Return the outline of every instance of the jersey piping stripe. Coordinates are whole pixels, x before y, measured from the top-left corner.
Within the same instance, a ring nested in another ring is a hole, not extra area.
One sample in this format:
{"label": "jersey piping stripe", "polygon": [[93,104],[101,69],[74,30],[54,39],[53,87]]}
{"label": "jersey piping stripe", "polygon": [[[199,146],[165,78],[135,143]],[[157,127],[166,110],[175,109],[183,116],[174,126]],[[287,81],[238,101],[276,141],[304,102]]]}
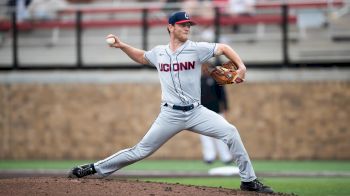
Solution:
{"label": "jersey piping stripe", "polygon": [[215,51],[214,51],[216,47],[216,42],[215,44],[212,51],[213,55],[214,58],[215,56]]}
{"label": "jersey piping stripe", "polygon": [[132,150],[136,148],[136,146],[134,146],[131,148],[122,150],[106,159],[100,162],[99,161],[97,165],[100,165],[105,163],[106,162],[111,160],[112,159],[113,159],[119,155],[125,152],[131,151]]}
{"label": "jersey piping stripe", "polygon": [[[182,88],[181,82],[180,79],[180,71],[178,74],[178,79],[180,86],[181,91],[183,96],[185,97],[184,92]],[[175,60],[176,58],[177,63],[179,63],[177,57],[183,52],[187,45],[185,45],[180,52],[176,55]],[[194,99],[192,97],[188,97],[192,100]],[[189,104],[188,100],[186,103],[187,104]]]}
{"label": "jersey piping stripe", "polygon": [[[186,97],[184,94],[184,92],[181,85],[180,76],[180,72],[179,70],[178,74],[179,88],[180,86],[181,94],[184,96],[182,97]],[[180,51],[176,56],[175,58],[177,62],[178,63],[179,63],[177,58],[184,50],[188,44],[188,42],[186,42],[183,47]],[[188,101],[185,100],[184,103],[187,104],[188,104]]]}
{"label": "jersey piping stripe", "polygon": [[[177,58],[184,50],[188,44],[188,41],[186,41],[183,46],[179,53],[177,54],[175,58],[177,63],[179,63]],[[178,72],[178,77],[179,85],[181,92],[184,98],[185,97],[186,97],[184,94],[184,92],[181,85],[180,76],[180,72]],[[185,100],[186,101],[182,101],[186,104],[189,104],[189,102]],[[191,97],[190,98],[191,100]]]}
{"label": "jersey piping stripe", "polygon": [[[175,82],[173,76],[172,72],[172,68],[171,67],[169,74],[170,72],[171,77],[174,87],[176,93],[180,95],[177,96],[180,98],[181,102],[186,103],[186,100],[183,100],[183,99],[180,94],[177,90]],[[172,64],[172,59],[170,55],[165,48],[165,51],[168,56],[170,60],[170,67]]]}
{"label": "jersey piping stripe", "polygon": [[[177,79],[178,77],[179,87],[181,91],[181,93],[185,98],[184,92],[181,85],[180,75],[180,71],[179,70],[178,75]],[[177,64],[179,63],[177,57],[180,53],[175,57]],[[188,104],[188,101],[185,100],[186,104]]]}

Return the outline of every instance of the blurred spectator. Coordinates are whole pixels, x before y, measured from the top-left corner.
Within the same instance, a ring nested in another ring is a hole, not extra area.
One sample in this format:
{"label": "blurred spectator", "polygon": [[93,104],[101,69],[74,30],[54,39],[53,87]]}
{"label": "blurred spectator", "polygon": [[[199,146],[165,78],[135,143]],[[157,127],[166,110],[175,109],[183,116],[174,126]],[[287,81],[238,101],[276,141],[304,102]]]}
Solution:
{"label": "blurred spectator", "polygon": [[219,10],[221,14],[224,14],[228,12],[227,10],[229,2],[228,1],[230,0],[212,0],[214,6],[219,8]]}
{"label": "blurred spectator", "polygon": [[253,15],[255,12],[255,0],[229,0],[229,13],[230,13],[234,15]]}
{"label": "blurred spectator", "polygon": [[183,1],[181,0],[161,0],[161,1],[163,5],[163,11],[166,15],[166,17],[170,16],[172,13],[180,10],[180,7],[177,5],[175,4],[180,3]]}
{"label": "blurred spectator", "polygon": [[182,10],[186,11],[189,14],[193,17],[194,16],[199,16],[203,18],[212,19],[214,16],[214,11],[212,5],[212,1],[210,0],[184,0],[182,6]]}
{"label": "blurred spectator", "polygon": [[7,5],[12,8],[15,8],[16,14],[17,22],[21,22],[29,18],[29,16],[27,8],[31,2],[31,0],[8,0],[8,1]]}
{"label": "blurred spectator", "polygon": [[[197,17],[199,17],[204,20],[214,21],[215,11],[211,0],[185,0],[182,6],[182,10],[184,10],[192,16]],[[201,24],[201,27],[204,27],[200,31],[201,38],[205,41],[209,41],[210,42],[214,41],[214,32],[213,25],[211,24],[209,25]]]}
{"label": "blurred spectator", "polygon": [[199,2],[198,0],[183,0],[182,6],[182,10],[184,11],[193,17],[196,16],[201,15],[200,11],[199,10],[200,7]]}
{"label": "blurred spectator", "polygon": [[[231,15],[236,16],[234,15],[245,16],[250,16],[254,14],[255,14],[255,4],[256,4],[255,0],[229,0],[228,14]],[[240,28],[239,25],[233,25],[233,27],[232,27],[234,32],[239,32]]]}
{"label": "blurred spectator", "polygon": [[46,20],[55,19],[57,16],[58,11],[63,9],[67,7],[67,2],[64,0],[32,0],[32,2],[28,8],[31,18],[35,20]]}
{"label": "blurred spectator", "polygon": [[[227,110],[228,110],[228,106],[224,86],[219,86],[216,82],[210,75],[208,71],[207,67],[212,65],[209,63],[205,63],[202,67],[201,87],[202,91],[201,98],[201,104],[211,110],[220,114],[224,117]],[[220,159],[224,164],[228,164],[232,163],[233,158],[226,144],[220,140],[211,137],[200,135],[200,138],[202,145],[203,161],[209,164],[215,161],[218,153],[220,158]]]}

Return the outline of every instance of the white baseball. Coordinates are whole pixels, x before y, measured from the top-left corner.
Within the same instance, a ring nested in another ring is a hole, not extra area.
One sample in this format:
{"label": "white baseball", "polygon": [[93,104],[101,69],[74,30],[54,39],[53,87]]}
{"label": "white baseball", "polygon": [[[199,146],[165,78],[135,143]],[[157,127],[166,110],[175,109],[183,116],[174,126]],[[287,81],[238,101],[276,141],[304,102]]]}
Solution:
{"label": "white baseball", "polygon": [[114,44],[116,41],[114,37],[110,37],[106,39],[106,42],[110,45]]}

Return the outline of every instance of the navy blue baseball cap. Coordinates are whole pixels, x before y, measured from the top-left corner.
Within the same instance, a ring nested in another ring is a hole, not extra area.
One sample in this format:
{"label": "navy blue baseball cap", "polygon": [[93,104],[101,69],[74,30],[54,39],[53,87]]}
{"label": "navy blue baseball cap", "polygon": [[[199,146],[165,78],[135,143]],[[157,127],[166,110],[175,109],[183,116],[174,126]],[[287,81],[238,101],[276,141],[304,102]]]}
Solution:
{"label": "navy blue baseball cap", "polygon": [[183,11],[179,11],[181,12],[177,12],[173,13],[169,16],[168,23],[173,25],[175,24],[190,23],[192,25],[196,25],[196,23],[190,19],[189,15],[185,12]]}

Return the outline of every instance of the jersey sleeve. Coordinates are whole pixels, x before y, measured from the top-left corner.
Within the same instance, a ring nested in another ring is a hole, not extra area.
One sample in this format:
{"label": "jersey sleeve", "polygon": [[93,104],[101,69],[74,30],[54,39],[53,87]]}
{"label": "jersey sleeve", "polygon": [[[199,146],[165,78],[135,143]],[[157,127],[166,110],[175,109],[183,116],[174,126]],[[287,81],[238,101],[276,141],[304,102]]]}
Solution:
{"label": "jersey sleeve", "polygon": [[153,50],[146,51],[144,55],[144,58],[147,60],[150,65],[156,66],[157,62],[156,64],[156,54],[155,49],[151,49]]}
{"label": "jersey sleeve", "polygon": [[202,63],[209,60],[210,58],[214,57],[215,50],[217,49],[217,44],[215,43],[201,42],[197,42],[197,53],[199,57],[200,61]]}

